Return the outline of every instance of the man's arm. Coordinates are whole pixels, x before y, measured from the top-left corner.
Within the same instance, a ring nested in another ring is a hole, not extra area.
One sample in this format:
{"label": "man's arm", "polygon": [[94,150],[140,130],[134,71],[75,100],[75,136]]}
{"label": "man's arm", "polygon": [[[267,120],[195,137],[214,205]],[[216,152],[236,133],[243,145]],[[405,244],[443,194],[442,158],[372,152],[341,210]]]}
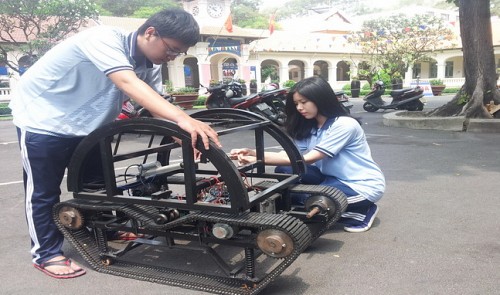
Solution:
{"label": "man's arm", "polygon": [[107,75],[119,89],[136,102],[151,112],[153,116],[170,120],[178,124],[184,130],[190,133],[192,138],[192,144],[194,149],[198,134],[202,137],[205,149],[209,149],[209,139],[213,140],[216,145],[221,146],[217,134],[210,126],[203,122],[194,119],[177,107],[171,104],[163,98],[147,84],[138,78],[133,70],[122,70]]}

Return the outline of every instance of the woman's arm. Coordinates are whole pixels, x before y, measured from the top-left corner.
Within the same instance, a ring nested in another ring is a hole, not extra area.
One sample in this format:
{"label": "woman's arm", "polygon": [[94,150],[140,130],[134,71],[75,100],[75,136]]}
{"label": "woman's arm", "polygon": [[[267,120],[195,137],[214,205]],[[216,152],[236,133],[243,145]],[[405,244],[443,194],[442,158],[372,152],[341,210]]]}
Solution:
{"label": "woman's arm", "polygon": [[[241,149],[235,149],[231,150],[230,155],[230,159],[237,160],[240,165],[251,163],[256,161],[256,151],[248,148]],[[288,156],[285,151],[279,152],[264,152],[264,161],[266,164],[283,166],[290,165],[290,160]],[[313,150],[303,155],[306,164],[311,164],[326,157],[326,155],[318,151]]]}

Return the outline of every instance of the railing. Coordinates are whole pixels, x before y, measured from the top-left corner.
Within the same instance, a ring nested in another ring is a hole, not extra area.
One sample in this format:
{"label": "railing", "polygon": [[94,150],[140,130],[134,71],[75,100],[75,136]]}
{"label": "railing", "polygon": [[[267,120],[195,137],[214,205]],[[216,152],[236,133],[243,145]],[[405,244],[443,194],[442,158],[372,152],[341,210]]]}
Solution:
{"label": "railing", "polygon": [[[460,78],[447,78],[439,79],[443,81],[443,84],[447,86],[448,87],[461,87],[465,82],[465,78],[464,77]],[[432,78],[428,79],[421,79],[418,81],[423,82],[429,82],[430,80],[437,79],[435,78]],[[414,81],[413,79],[412,81]]]}
{"label": "railing", "polygon": [[0,101],[5,100],[10,100],[11,89],[9,88],[0,88]]}

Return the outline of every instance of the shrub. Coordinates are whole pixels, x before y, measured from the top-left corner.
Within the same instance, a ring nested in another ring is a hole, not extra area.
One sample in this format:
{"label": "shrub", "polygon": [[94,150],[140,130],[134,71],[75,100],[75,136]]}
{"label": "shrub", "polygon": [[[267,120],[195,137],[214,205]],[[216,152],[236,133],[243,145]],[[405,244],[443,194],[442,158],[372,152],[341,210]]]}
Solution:
{"label": "shrub", "polygon": [[291,88],[297,83],[293,80],[287,80],[283,83],[283,87],[290,88]]}
{"label": "shrub", "polygon": [[0,115],[11,115],[11,110],[12,109],[8,108],[8,104],[6,103],[0,103]]}
{"label": "shrub", "polygon": [[342,88],[342,90],[347,91],[349,91],[349,93],[351,89],[351,85],[349,84],[345,84]]}
{"label": "shrub", "polygon": [[207,96],[199,96],[197,100],[192,104],[195,106],[204,106],[205,104],[205,103]]}
{"label": "shrub", "polygon": [[443,81],[440,79],[432,79],[428,82],[430,82],[430,85],[444,85]]}

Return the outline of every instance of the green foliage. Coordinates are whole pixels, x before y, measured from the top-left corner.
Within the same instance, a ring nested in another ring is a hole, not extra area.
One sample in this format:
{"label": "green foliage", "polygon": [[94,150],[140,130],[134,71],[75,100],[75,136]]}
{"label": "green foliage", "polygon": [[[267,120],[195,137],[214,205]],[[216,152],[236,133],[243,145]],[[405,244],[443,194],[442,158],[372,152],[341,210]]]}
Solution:
{"label": "green foliage", "polygon": [[196,88],[188,86],[184,87],[182,87],[174,90],[169,94],[175,95],[175,94],[179,95],[186,94],[198,94],[198,90]]}
{"label": "green foliage", "polygon": [[416,15],[412,17],[408,17],[403,15],[397,15],[389,17],[366,21],[361,30],[353,34],[349,38],[349,42],[360,45],[362,50],[366,55],[371,57],[369,63],[372,68],[384,69],[391,77],[396,73],[405,73],[409,66],[420,60],[424,60],[429,58],[429,53],[438,48],[449,45],[453,33],[447,28],[442,20],[436,17],[428,15]]}
{"label": "green foliage", "polygon": [[11,114],[11,110],[12,109],[8,108],[8,103],[0,103],[0,115],[9,115]]}
{"label": "green foliage", "polygon": [[463,105],[464,105],[469,102],[469,101],[471,97],[466,92],[462,92],[459,97],[457,101],[457,104],[462,106]]}
{"label": "green foliage", "polygon": [[104,15],[110,15],[115,16],[124,17],[147,18],[153,14],[163,9],[174,7],[180,8],[182,7],[178,1],[170,0],[95,0],[99,8],[99,12]]}
{"label": "green foliage", "polygon": [[165,80],[163,83],[165,90],[167,93],[171,93],[173,90],[173,86],[172,81],[168,80]]}
{"label": "green foliage", "polygon": [[432,79],[429,81],[430,85],[444,85],[443,81],[440,79]]}
{"label": "green foliage", "polygon": [[360,88],[363,90],[370,90],[371,88],[371,87],[368,83],[364,83],[362,87]]}
{"label": "green foliage", "polygon": [[277,68],[273,65],[266,65],[261,68],[261,81],[265,81],[268,77],[271,77],[271,79],[274,83],[274,81],[279,79],[278,72]]}
{"label": "green foliage", "polygon": [[290,88],[291,88],[297,83],[293,80],[285,80],[287,81],[283,82],[283,87]]}
{"label": "green foliage", "polygon": [[459,92],[460,90],[460,88],[454,87],[448,87],[446,88],[442,91],[443,95],[444,93],[451,94],[455,94]]}
{"label": "green foliage", "polygon": [[379,80],[383,82],[386,88],[392,88],[392,86],[391,77],[387,71],[387,70],[384,69],[379,71],[378,72],[377,74],[373,76],[372,81],[379,81]]}
{"label": "green foliage", "polygon": [[351,89],[351,85],[349,84],[345,84],[342,88],[342,90],[346,91],[350,91]]}
{"label": "green foliage", "polygon": [[207,96],[199,96],[197,100],[192,104],[195,106],[204,106],[207,98]]}
{"label": "green foliage", "polygon": [[[32,0],[28,1],[10,0],[2,0],[0,3],[0,30],[3,32],[17,32],[14,34],[2,34],[3,39],[0,45],[0,55],[7,56],[8,52],[15,50],[21,51],[27,58],[31,65],[34,62],[57,43],[66,38],[69,34],[77,32],[81,26],[87,22],[89,18],[96,18],[98,14],[94,1],[88,0],[82,0],[78,1],[70,0]],[[13,60],[6,60],[6,64],[15,71],[19,71],[18,66],[17,59]],[[29,66],[29,63],[22,66]]]}

